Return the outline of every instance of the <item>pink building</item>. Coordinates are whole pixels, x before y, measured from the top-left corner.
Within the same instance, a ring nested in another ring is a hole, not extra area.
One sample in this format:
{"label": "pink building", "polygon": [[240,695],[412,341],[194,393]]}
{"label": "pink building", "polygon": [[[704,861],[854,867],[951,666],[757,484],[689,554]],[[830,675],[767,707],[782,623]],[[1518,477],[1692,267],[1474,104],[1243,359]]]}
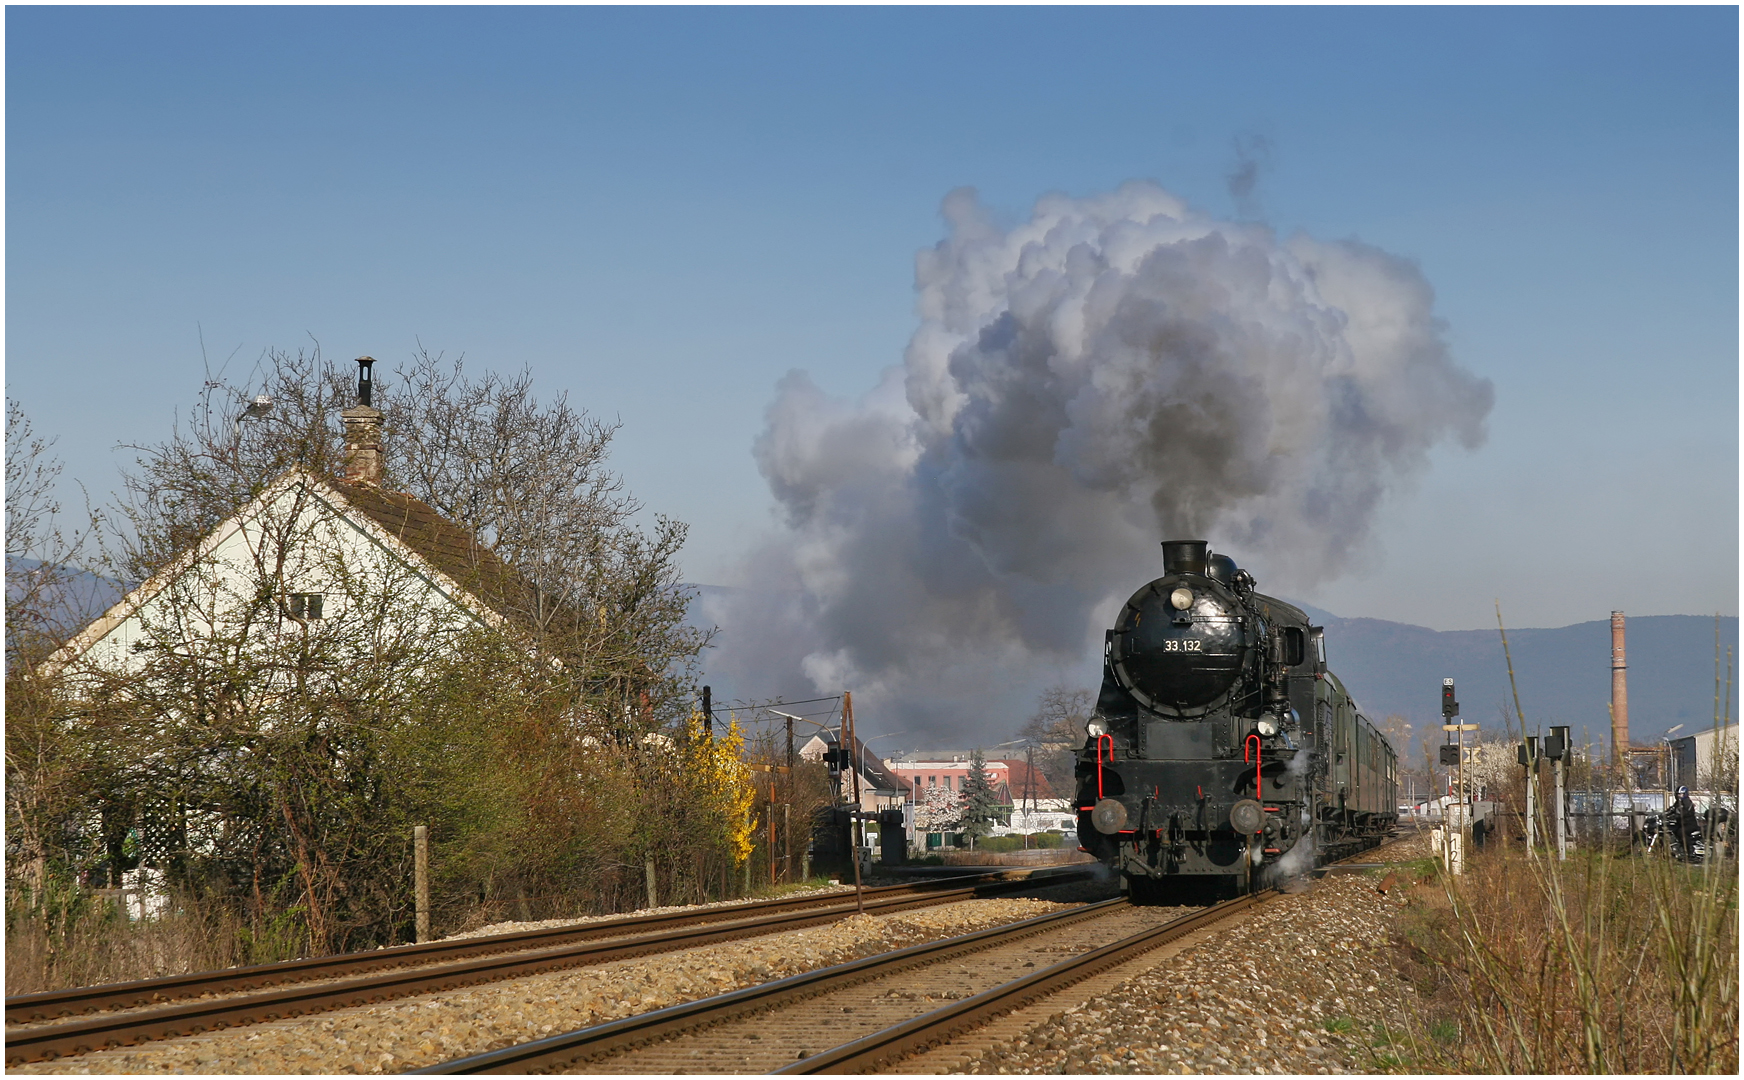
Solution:
{"label": "pink building", "polygon": [[[917,796],[929,787],[942,787],[959,793],[970,770],[970,762],[967,757],[954,757],[948,760],[889,761],[885,763],[890,772],[907,782]],[[992,787],[997,790],[1001,785],[1009,782],[1013,770],[1011,764],[1003,761],[989,760],[984,763],[984,771]]]}

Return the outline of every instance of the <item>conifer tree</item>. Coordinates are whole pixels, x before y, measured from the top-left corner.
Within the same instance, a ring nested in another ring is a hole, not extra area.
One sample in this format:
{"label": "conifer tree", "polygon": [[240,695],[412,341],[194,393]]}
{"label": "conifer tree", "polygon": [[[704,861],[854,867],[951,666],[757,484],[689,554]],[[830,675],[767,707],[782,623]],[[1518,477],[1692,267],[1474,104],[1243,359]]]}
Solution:
{"label": "conifer tree", "polygon": [[978,747],[971,755],[970,768],[963,781],[963,832],[973,840],[988,835],[996,821],[999,803],[985,770],[985,760],[982,751]]}

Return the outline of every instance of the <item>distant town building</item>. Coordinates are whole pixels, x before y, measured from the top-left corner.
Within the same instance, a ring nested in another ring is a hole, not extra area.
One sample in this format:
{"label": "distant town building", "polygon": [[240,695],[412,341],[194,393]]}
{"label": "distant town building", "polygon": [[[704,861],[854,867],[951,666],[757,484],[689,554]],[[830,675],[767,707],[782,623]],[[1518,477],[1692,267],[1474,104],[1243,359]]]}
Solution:
{"label": "distant town building", "polygon": [[1738,726],[1734,724],[1717,729],[1710,729],[1669,741],[1671,775],[1667,788],[1687,786],[1694,791],[1710,793],[1738,792],[1739,759]]}

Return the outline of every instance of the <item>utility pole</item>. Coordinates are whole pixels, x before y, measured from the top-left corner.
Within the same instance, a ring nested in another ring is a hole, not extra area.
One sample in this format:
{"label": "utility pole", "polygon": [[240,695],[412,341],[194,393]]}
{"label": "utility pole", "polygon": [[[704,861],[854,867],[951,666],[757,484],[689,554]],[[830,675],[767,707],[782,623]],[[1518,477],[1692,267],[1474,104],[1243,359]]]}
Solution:
{"label": "utility pole", "polygon": [[793,878],[790,808],[792,798],[795,788],[795,749],[792,717],[785,717],[787,782],[786,780],[787,801],[783,803],[784,875],[789,882]]}
{"label": "utility pole", "polygon": [[1024,848],[1028,849],[1028,830],[1033,827],[1033,812],[1034,808],[1033,795],[1033,743],[1026,745],[1024,792],[1023,800],[1025,817]]}
{"label": "utility pole", "polygon": [[701,708],[703,724],[703,733],[705,740],[712,739],[712,692],[710,686],[706,685],[702,689],[702,703]]}
{"label": "utility pole", "polygon": [[860,871],[859,856],[861,840],[859,834],[860,803],[861,799],[859,782],[858,757],[853,748],[856,744],[854,730],[854,721],[850,691],[844,691],[842,727],[845,731],[846,743],[843,748],[852,777],[852,808],[850,812],[850,827],[851,859],[855,884],[857,911],[864,914],[863,887]]}

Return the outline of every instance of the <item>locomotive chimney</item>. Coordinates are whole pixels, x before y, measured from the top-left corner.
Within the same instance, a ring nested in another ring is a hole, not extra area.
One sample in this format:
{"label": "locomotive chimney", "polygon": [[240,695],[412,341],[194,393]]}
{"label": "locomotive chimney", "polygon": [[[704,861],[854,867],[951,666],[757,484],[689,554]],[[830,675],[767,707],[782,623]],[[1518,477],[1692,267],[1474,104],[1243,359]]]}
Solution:
{"label": "locomotive chimney", "polygon": [[1208,565],[1208,541],[1198,540],[1188,541],[1173,540],[1162,542],[1165,574],[1190,574],[1205,575]]}
{"label": "locomotive chimney", "polygon": [[341,411],[345,428],[346,448],[344,463],[344,478],[347,483],[379,488],[383,477],[381,441],[383,413],[371,406],[372,389],[371,366],[375,361],[369,356],[357,358],[359,369],[358,391],[359,405]]}
{"label": "locomotive chimney", "polygon": [[1611,699],[1613,764],[1623,764],[1629,744],[1625,642],[1625,616],[1623,611],[1612,611],[1611,616],[1612,646],[1611,652],[1612,686]]}

